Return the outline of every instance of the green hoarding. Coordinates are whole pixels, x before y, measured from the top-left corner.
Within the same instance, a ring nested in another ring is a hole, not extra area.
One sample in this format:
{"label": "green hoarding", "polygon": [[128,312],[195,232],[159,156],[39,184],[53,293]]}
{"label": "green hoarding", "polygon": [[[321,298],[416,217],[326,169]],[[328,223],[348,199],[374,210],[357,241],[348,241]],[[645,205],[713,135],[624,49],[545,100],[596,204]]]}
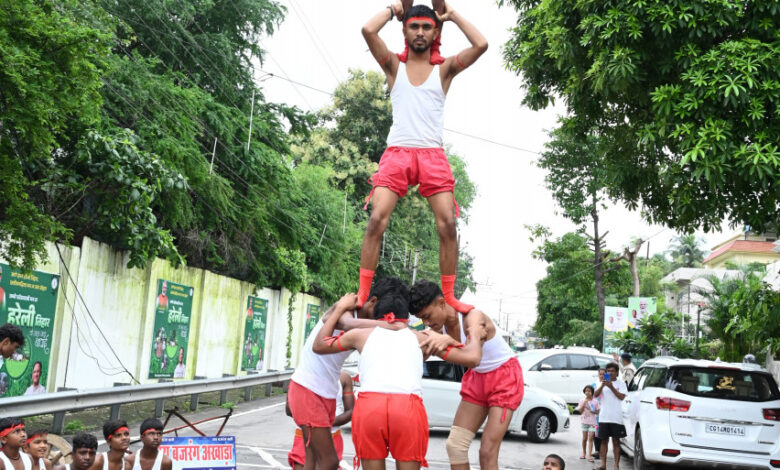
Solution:
{"label": "green hoarding", "polygon": [[657,311],[657,301],[655,297],[629,297],[628,302],[628,310],[629,314],[628,319],[628,323],[630,328],[640,329],[642,321],[649,315],[655,314]]}
{"label": "green hoarding", "polygon": [[603,332],[603,351],[606,353],[619,353],[621,352],[614,342],[615,333],[625,331],[629,328],[628,321],[628,311],[626,307],[617,307],[607,306],[605,309]]}
{"label": "green hoarding", "polygon": [[149,373],[148,378],[185,378],[186,372],[189,334],[194,288],[164,280],[158,278],[158,286],[155,304],[155,316]]}
{"label": "green hoarding", "polygon": [[245,323],[245,330],[241,368],[245,371],[252,370],[262,370],[264,361],[263,356],[265,345],[267,318],[268,318],[268,300],[248,295]]}
{"label": "green hoarding", "polygon": [[26,343],[6,361],[0,361],[0,397],[6,397],[37,394],[46,392],[52,343],[52,337],[60,276],[36,271],[22,272],[0,262],[0,324],[10,323],[19,326],[23,331]]}
{"label": "green hoarding", "polygon": [[304,339],[308,337],[311,332],[315,327],[320,317],[320,306],[315,304],[307,304],[306,314],[305,331]]}

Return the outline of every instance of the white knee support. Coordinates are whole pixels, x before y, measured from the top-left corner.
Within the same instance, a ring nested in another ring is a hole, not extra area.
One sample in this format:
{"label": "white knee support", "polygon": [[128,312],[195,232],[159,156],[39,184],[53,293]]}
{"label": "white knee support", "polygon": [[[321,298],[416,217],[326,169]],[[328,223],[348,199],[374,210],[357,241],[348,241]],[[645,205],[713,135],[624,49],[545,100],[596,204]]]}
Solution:
{"label": "white knee support", "polygon": [[468,453],[470,445],[475,436],[475,433],[467,429],[457,426],[453,426],[446,441],[446,450],[449,458],[450,464],[469,464]]}

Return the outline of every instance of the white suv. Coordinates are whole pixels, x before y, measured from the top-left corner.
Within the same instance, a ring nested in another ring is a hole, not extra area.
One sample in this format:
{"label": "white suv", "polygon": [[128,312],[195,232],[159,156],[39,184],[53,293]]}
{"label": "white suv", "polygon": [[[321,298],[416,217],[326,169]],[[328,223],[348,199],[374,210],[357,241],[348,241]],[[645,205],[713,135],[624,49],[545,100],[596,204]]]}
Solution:
{"label": "white suv", "polygon": [[605,366],[608,362],[612,362],[612,358],[599,352],[595,349],[589,348],[572,347],[565,349],[543,349],[529,350],[519,353],[517,357],[521,364],[525,383],[533,385],[563,398],[568,403],[578,403],[584,395],[582,391],[585,386],[595,383],[598,378],[598,369]]}
{"label": "white suv", "polygon": [[622,417],[628,435],[621,440],[622,448],[634,458],[635,470],[651,470],[658,464],[695,465],[710,468],[726,467],[731,468],[761,469],[780,468],[780,392],[772,376],[760,367],[753,365],[660,357],[645,362],[629,385],[627,395],[622,404]]}

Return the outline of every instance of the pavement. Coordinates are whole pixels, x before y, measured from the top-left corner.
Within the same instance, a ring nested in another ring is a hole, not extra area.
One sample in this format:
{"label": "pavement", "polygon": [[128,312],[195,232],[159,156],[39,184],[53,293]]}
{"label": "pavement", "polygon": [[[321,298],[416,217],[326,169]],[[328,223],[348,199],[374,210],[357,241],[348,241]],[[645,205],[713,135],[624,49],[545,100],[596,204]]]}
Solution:
{"label": "pavement", "polygon": [[[295,426],[291,418],[286,416],[284,411],[285,395],[242,403],[236,407],[222,434],[236,436],[239,469],[279,469],[288,468],[287,455],[293,441]],[[564,458],[567,470],[590,470],[597,465],[579,459],[581,434],[579,416],[573,415],[571,422],[571,429],[562,433],[553,434],[547,442],[541,444],[531,443],[524,435],[508,435],[502,443],[499,459],[500,470],[521,470],[540,469],[546,455],[556,453]],[[447,430],[431,430],[427,458],[432,470],[449,469],[445,446]],[[352,461],[354,454],[350,431],[345,428],[344,433],[345,448],[341,468],[345,470],[353,470]],[[192,421],[223,414],[223,410],[211,409],[207,411],[186,414],[187,418]],[[221,424],[219,420],[198,425],[200,429],[208,435],[214,435]],[[478,468],[478,442],[473,442],[469,452],[472,468]],[[632,470],[633,466],[630,459],[623,455],[619,470]],[[176,417],[170,419],[169,428],[178,424]],[[613,460],[609,456],[607,469],[614,469]],[[196,435],[193,431],[180,432],[181,436]],[[138,428],[138,424],[131,424],[131,432]],[[388,459],[388,468],[393,468],[392,459]]]}

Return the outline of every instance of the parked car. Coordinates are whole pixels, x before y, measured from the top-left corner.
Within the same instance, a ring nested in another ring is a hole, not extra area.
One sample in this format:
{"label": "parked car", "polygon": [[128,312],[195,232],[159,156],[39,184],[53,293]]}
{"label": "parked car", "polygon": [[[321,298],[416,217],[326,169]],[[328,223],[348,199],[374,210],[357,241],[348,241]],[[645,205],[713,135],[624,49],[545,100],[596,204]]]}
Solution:
{"label": "parked car", "polygon": [[773,376],[756,365],[660,357],[644,363],[628,386],[628,393],[622,404],[622,417],[628,435],[621,440],[621,447],[634,458],[635,470],[650,470],[661,464],[695,465],[707,468],[735,468],[758,469],[780,468],[780,392]]}
{"label": "parked car", "polygon": [[517,357],[521,364],[525,382],[561,397],[568,403],[576,404],[583,397],[582,388],[597,381],[599,367],[603,367],[613,359],[593,348],[575,348],[562,349],[543,349],[529,350],[519,353]]}
{"label": "parked car", "polygon": [[[567,431],[570,424],[568,407],[563,399],[538,388],[526,384],[522,403],[513,416],[507,431],[518,434],[525,430],[530,441],[538,443],[547,441],[552,433]],[[423,400],[431,429],[440,428],[450,429],[461,398],[460,393],[461,380],[466,371],[464,367],[443,361],[435,356],[424,363],[423,385]],[[356,367],[347,368],[355,380],[355,390],[359,393],[359,379]]]}

